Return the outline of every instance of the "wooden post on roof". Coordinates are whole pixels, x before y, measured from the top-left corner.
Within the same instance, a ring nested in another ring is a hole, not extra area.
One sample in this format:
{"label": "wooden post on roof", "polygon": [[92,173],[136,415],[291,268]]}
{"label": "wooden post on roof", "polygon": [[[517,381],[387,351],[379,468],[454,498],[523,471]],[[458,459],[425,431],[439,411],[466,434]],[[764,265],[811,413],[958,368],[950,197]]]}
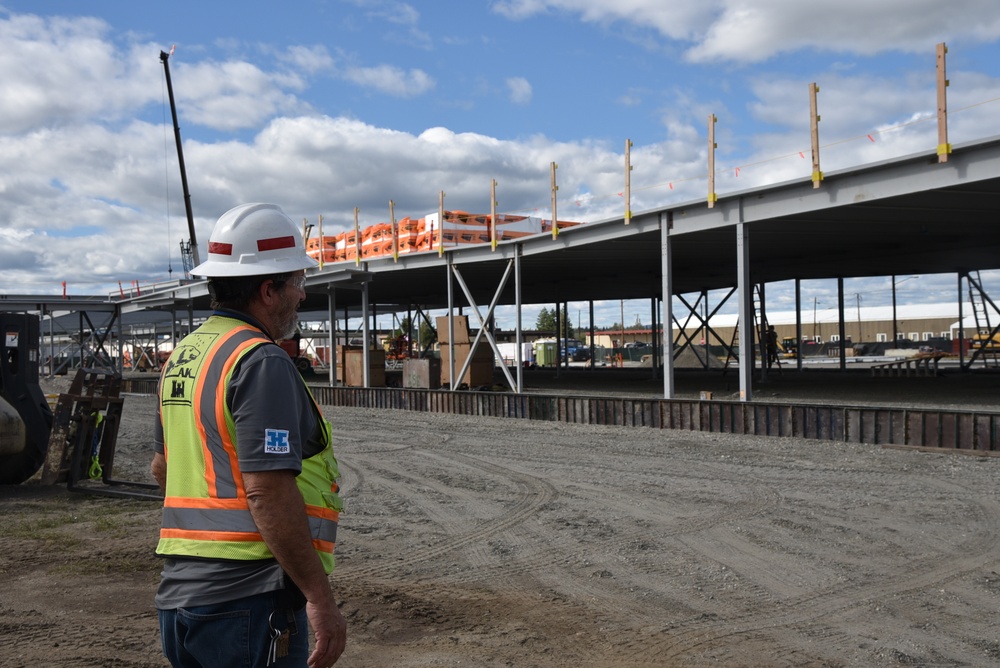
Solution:
{"label": "wooden post on roof", "polygon": [[355,234],[356,266],[360,266],[362,251],[362,244],[361,235],[359,227],[359,207],[354,207],[354,228]]}
{"label": "wooden post on roof", "polygon": [[952,149],[948,141],[947,108],[947,95],[946,90],[950,83],[946,76],[946,60],[947,48],[945,43],[939,43],[936,50],[937,72],[937,110],[939,143],[937,148],[938,162],[943,163],[947,162]]}
{"label": "wooden post on roof", "polygon": [[708,193],[707,200],[708,208],[714,208],[717,197],[715,190],[715,150],[717,147],[715,140],[715,126],[717,119],[714,114],[710,114],[708,118]]}
{"label": "wooden post on roof", "polygon": [[556,178],[557,163],[553,161],[550,165],[550,183],[551,195],[552,225],[552,239],[555,240],[558,236],[559,231],[557,221],[558,221],[557,208],[557,194],[558,188]]}
{"label": "wooden post on roof", "polygon": [[325,258],[324,259],[325,251],[325,243],[323,235],[323,227],[322,225],[323,219],[322,215],[319,215],[318,222],[318,230],[319,254],[319,269],[322,270],[324,266]]}
{"label": "wooden post on roof", "polygon": [[[302,232],[303,244],[308,253],[308,244],[311,228],[306,217],[303,217],[303,223]],[[318,261],[318,265],[321,270],[323,266],[322,247],[322,239],[321,235],[319,239],[320,245],[320,253]]]}
{"label": "wooden post on roof", "polygon": [[821,118],[818,113],[817,94],[820,88],[814,83],[809,83],[810,107],[810,118],[812,153],[812,179],[814,189],[819,188],[823,177],[822,171],[820,169],[819,141],[818,124]]}
{"label": "wooden post on roof", "polygon": [[398,261],[399,253],[398,232],[397,225],[394,213],[394,200],[389,200],[391,230],[392,238],[392,249],[394,261]]}
{"label": "wooden post on roof", "polygon": [[497,208],[496,193],[497,180],[493,179],[491,181],[491,216],[490,221],[491,247],[494,252],[496,250],[498,239],[496,206]]}
{"label": "wooden post on roof", "polygon": [[445,193],[443,190],[439,192],[439,207],[438,214],[439,234],[438,251],[439,257],[443,255],[444,245],[444,203]]}
{"label": "wooden post on roof", "polygon": [[633,145],[630,139],[626,139],[625,146],[625,167],[624,202],[624,222],[626,225],[630,224],[631,214],[630,191],[630,176],[632,169],[630,162],[630,149]]}

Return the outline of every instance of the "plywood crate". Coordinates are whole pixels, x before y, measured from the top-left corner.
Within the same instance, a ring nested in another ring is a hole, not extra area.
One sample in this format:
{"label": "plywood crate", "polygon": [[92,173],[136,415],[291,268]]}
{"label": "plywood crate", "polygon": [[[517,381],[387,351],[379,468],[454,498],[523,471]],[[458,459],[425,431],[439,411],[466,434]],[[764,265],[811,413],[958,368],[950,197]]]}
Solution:
{"label": "plywood crate", "polygon": [[[462,381],[472,387],[487,385],[493,385],[494,357],[492,350],[488,344],[483,342],[478,347],[471,363]],[[441,351],[441,383],[450,384],[450,355],[448,346],[442,344]],[[469,355],[471,345],[455,343],[455,370],[458,374]]]}
{"label": "plywood crate", "polygon": [[[351,387],[364,387],[364,364],[363,349],[357,349],[349,349],[344,352],[344,385]],[[385,387],[385,350],[373,349],[369,351],[370,358],[369,363],[370,387]]]}
{"label": "plywood crate", "polygon": [[441,360],[437,358],[423,358],[421,359],[406,359],[403,363],[403,387],[421,389],[439,389],[441,385]]}
{"label": "plywood crate", "polygon": [[[459,315],[454,317],[454,335],[456,344],[467,344],[471,342],[468,324],[468,316]],[[448,316],[441,316],[436,318],[437,334],[437,340],[442,348],[449,343]]]}

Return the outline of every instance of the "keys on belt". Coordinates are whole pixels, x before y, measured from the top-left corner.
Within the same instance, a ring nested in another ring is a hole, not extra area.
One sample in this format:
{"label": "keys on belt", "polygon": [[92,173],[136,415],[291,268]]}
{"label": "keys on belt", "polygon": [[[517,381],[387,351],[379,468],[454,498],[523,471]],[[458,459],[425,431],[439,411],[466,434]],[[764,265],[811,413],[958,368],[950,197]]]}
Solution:
{"label": "keys on belt", "polygon": [[[290,639],[291,635],[297,634],[297,627],[294,612],[290,610],[276,610],[271,613],[268,621],[270,641],[266,666],[271,666],[276,664],[278,660],[288,655]],[[286,625],[284,629],[280,629],[275,626],[275,616],[285,615],[286,619]]]}

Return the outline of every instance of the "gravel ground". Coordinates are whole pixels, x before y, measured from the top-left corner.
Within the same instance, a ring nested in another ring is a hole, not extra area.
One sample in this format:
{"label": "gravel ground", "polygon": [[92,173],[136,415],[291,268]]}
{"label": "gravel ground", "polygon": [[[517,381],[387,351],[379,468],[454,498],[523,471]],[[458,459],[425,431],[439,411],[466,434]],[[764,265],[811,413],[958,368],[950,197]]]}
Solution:
{"label": "gravel ground", "polygon": [[[546,423],[394,411],[330,408],[346,506],[338,542],[338,567],[332,577],[349,623],[348,650],[338,665],[360,667],[413,666],[980,666],[1000,664],[1000,643],[995,612],[1000,606],[1000,503],[996,487],[1000,458],[933,454],[840,443]],[[152,554],[158,525],[158,503],[67,493],[63,487],[0,487],[0,640],[4,666],[163,666],[151,602],[159,567]],[[117,478],[147,480],[149,428],[155,404],[149,396],[126,397],[115,472]],[[923,393],[940,393],[949,378],[910,380],[880,394],[878,379],[857,376],[843,401],[892,401],[921,381]],[[792,390],[793,375],[786,372],[766,386],[776,400],[824,400],[847,384],[832,376],[820,380],[826,397],[805,396],[820,390]],[[943,391],[958,406],[996,406],[996,378],[988,377],[978,389]],[[612,387],[604,377],[604,391],[645,393],[645,389]],[[528,391],[546,391],[540,375]]]}

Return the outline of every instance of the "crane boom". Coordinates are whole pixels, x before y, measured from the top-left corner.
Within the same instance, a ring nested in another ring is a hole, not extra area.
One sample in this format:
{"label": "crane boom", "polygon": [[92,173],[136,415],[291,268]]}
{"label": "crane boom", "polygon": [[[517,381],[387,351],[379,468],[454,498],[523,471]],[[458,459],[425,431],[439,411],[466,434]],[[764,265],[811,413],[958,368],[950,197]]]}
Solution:
{"label": "crane boom", "polygon": [[187,180],[181,138],[173,92],[168,61],[170,54],[161,50],[160,57],[164,67],[168,95],[172,117],[181,178],[187,220],[190,238],[190,251],[193,263],[192,268],[200,263],[190,195]]}

